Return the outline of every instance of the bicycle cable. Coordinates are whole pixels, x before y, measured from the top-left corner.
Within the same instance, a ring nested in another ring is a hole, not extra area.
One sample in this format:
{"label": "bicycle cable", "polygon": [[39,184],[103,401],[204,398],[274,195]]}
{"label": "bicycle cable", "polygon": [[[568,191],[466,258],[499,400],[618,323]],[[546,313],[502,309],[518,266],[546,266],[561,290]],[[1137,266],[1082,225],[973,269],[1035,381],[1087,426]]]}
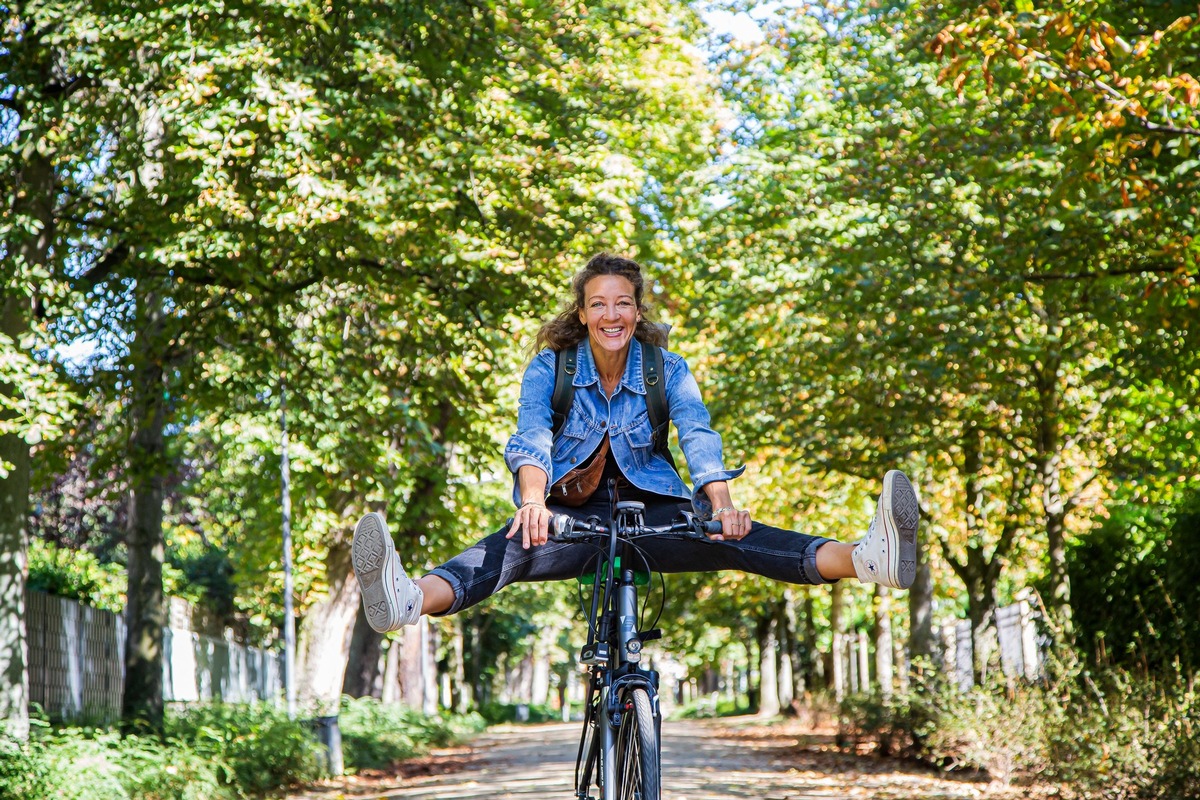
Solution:
{"label": "bicycle cable", "polygon": [[[577,594],[577,598],[581,615],[587,622],[589,630],[589,637],[598,637],[599,633],[598,628],[594,626],[590,616],[590,608],[584,597],[583,583],[576,581]],[[590,542],[579,542],[579,544],[587,544],[595,549],[595,564],[597,573],[600,567],[600,562],[604,555],[605,549]],[[587,572],[585,566],[584,576]],[[593,581],[593,589],[596,585]]]}

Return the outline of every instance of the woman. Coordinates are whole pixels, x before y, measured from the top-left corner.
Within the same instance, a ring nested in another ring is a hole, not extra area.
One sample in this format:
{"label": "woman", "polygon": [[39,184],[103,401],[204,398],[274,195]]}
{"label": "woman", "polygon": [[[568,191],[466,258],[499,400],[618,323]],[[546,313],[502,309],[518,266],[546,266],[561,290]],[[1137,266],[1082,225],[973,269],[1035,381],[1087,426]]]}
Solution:
{"label": "woman", "polygon": [[[642,268],[632,260],[600,253],[575,277],[573,306],[543,326],[536,341],[540,349],[524,375],[516,431],[506,446],[505,460],[514,474],[515,514],[512,523],[416,581],[406,576],[381,515],[369,512],[358,523],[351,548],[369,624],[378,632],[391,631],[416,622],[421,614],[448,615],[478,603],[512,582],[572,579],[584,573],[596,554],[591,546],[547,542],[552,514],[608,517],[611,477],[621,500],[643,501],[647,525],[667,525],[684,509],[721,521],[722,532],[708,541],[649,539],[639,543],[654,571],[671,572],[737,569],[792,583],[823,584],[846,577],[906,589],[916,575],[918,502],[909,480],[899,471],[889,471],[866,537],[853,545],[764,525],[734,503],[729,483],[745,469],[725,470],[719,435],[709,427],[709,415],[685,361],[674,353],[663,352],[666,399],[695,488],[690,496],[670,461],[653,446],[642,367],[643,348],[666,345],[664,330],[644,319]],[[556,351],[574,347],[577,363],[573,403],[557,437],[553,435],[551,398],[554,386]],[[573,477],[589,467],[602,477],[592,494],[580,497]]]}

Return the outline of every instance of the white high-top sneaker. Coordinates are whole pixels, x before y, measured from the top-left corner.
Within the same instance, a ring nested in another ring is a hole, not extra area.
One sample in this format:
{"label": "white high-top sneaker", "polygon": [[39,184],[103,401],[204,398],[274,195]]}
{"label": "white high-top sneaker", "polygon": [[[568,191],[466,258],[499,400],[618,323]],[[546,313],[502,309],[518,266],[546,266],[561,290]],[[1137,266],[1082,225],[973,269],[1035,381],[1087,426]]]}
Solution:
{"label": "white high-top sneaker", "polygon": [[424,593],[404,571],[382,516],[375,512],[369,512],[360,519],[355,529],[352,542],[352,562],[360,584],[362,598],[368,622],[374,630],[381,633],[398,630],[404,626],[414,624],[420,617]]}
{"label": "white high-top sneaker", "polygon": [[884,476],[883,489],[866,536],[857,545],[852,552],[852,559],[858,579],[863,582],[873,582],[892,588],[907,589],[915,578],[917,555],[917,536],[919,521],[919,504],[915,491],[906,475],[898,470],[891,470]]}

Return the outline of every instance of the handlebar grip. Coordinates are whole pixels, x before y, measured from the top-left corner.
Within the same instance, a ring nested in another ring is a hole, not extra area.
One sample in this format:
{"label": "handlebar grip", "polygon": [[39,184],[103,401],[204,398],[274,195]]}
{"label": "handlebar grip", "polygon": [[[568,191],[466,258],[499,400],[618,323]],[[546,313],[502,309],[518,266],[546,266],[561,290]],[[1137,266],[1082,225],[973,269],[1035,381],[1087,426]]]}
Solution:
{"label": "handlebar grip", "polygon": [[721,521],[717,520],[711,520],[701,523],[702,530],[706,535],[719,534],[722,532],[723,528]]}
{"label": "handlebar grip", "polygon": [[571,516],[567,514],[552,514],[549,526],[551,536],[564,536],[573,532],[574,528],[575,519]]}

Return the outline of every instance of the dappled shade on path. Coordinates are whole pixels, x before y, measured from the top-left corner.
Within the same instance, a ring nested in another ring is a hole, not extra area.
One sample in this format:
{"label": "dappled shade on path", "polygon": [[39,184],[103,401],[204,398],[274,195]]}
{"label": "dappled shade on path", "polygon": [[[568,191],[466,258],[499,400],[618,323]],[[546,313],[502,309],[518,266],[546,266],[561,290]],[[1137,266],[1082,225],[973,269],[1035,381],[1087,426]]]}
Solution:
{"label": "dappled shade on path", "polygon": [[[666,722],[663,729],[664,800],[738,800],[751,797],[772,800],[830,800],[834,798],[874,798],[880,800],[954,799],[991,800],[1028,796],[1020,792],[973,780],[952,778],[888,759],[837,752],[829,744],[830,736],[813,734],[794,722],[764,725],[752,718],[698,722]],[[572,782],[579,727],[576,723],[495,728],[472,742],[470,747],[436,752],[433,756],[402,765],[399,774],[384,776],[361,776],[293,795],[289,800],[325,800],[391,798],[412,800],[500,800],[504,798],[573,798]]]}

